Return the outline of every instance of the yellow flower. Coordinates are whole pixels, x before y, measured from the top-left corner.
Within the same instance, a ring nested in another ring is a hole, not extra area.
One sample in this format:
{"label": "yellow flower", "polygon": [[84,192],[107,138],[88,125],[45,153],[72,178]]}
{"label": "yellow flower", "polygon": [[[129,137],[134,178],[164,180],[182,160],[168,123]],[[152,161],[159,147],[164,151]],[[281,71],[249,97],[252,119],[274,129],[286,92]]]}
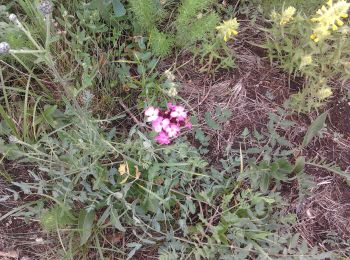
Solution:
{"label": "yellow flower", "polygon": [[294,6],[289,6],[289,7],[282,11],[282,13],[280,14],[275,11],[274,10],[271,14],[271,19],[280,24],[280,25],[284,25],[291,21],[296,12],[296,8],[292,7]]}
{"label": "yellow flower", "polygon": [[307,56],[303,56],[301,60],[300,67],[301,68],[308,65],[312,64],[312,62],[313,60],[311,55],[305,55]]}
{"label": "yellow flower", "polygon": [[329,87],[324,87],[317,92],[317,96],[320,100],[324,100],[331,96],[333,93],[331,88]]}
{"label": "yellow flower", "polygon": [[119,165],[118,171],[122,177],[125,173],[127,173],[129,174],[129,169],[128,164],[124,163],[123,163]]}
{"label": "yellow flower", "polygon": [[290,6],[282,12],[280,21],[280,25],[284,25],[286,24],[293,19],[293,17],[296,12],[296,8],[295,8],[291,6]]}
{"label": "yellow flower", "polygon": [[223,37],[225,42],[228,41],[232,34],[234,36],[238,34],[238,31],[239,23],[238,23],[236,18],[234,18],[223,22],[221,25],[216,27],[216,28]]}
{"label": "yellow flower", "polygon": [[330,35],[332,30],[335,31],[340,27],[344,25],[344,22],[340,19],[349,17],[347,13],[350,7],[350,3],[345,2],[347,1],[342,0],[334,4],[332,0],[327,1],[327,6],[322,6],[317,12],[315,17],[310,20],[316,23],[313,33],[310,37],[313,41],[317,42],[320,40],[325,38]]}

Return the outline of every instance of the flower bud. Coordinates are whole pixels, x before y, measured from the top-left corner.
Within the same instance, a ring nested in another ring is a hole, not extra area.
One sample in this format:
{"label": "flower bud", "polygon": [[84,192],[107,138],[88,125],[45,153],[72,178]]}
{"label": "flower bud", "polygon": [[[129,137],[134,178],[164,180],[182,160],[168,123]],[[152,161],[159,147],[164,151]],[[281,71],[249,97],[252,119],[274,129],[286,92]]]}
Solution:
{"label": "flower bud", "polygon": [[38,6],[38,10],[44,15],[48,15],[52,13],[53,9],[53,3],[52,5],[51,1],[47,0],[44,0],[40,2]]}
{"label": "flower bud", "polygon": [[1,42],[0,45],[0,54],[5,54],[9,53],[10,49],[10,45],[6,42]]}
{"label": "flower bud", "polygon": [[19,139],[15,136],[11,135],[11,137],[10,135],[8,139],[10,143],[18,143],[19,141]]}
{"label": "flower bud", "polygon": [[10,21],[15,23],[17,20],[17,16],[16,15],[12,13],[12,14],[9,15],[9,19]]}

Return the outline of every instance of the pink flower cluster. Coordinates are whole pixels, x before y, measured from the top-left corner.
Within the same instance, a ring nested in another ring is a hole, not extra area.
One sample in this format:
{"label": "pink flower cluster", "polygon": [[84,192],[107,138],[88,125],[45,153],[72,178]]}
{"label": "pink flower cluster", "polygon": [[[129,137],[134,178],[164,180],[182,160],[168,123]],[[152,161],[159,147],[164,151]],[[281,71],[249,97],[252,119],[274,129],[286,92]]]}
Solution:
{"label": "pink flower cluster", "polygon": [[154,131],[158,133],[155,139],[159,144],[170,144],[172,140],[176,138],[180,133],[181,128],[185,127],[191,130],[192,126],[188,119],[187,112],[183,106],[178,106],[171,104],[173,103],[168,103],[167,109],[166,111],[162,111],[158,108],[152,106],[147,108],[145,112],[146,120],[151,123]]}

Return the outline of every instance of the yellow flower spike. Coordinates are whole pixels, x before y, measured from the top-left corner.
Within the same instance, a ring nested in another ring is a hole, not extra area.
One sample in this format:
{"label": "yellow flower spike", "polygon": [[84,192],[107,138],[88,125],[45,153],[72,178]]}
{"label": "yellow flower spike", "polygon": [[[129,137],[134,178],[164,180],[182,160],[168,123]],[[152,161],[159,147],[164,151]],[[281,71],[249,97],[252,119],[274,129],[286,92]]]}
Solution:
{"label": "yellow flower spike", "polygon": [[323,39],[330,35],[331,30],[335,31],[339,29],[338,26],[340,27],[344,25],[344,22],[340,18],[347,18],[348,14],[347,13],[350,7],[350,3],[348,3],[344,0],[339,1],[334,4],[332,0],[329,0],[327,3],[328,9],[326,6],[322,6],[316,13],[316,17],[312,18],[311,21],[316,23],[313,34],[317,35],[311,37],[316,43],[316,39]]}
{"label": "yellow flower spike", "polygon": [[296,12],[296,8],[292,7],[294,6],[290,6],[282,12],[281,17],[280,25],[284,25],[291,21]]}
{"label": "yellow flower spike", "polygon": [[238,31],[239,23],[238,23],[236,18],[234,18],[223,22],[221,25],[216,27],[216,28],[219,32],[219,33],[223,38],[226,43],[230,38],[232,34],[233,35],[235,36],[238,35]]}

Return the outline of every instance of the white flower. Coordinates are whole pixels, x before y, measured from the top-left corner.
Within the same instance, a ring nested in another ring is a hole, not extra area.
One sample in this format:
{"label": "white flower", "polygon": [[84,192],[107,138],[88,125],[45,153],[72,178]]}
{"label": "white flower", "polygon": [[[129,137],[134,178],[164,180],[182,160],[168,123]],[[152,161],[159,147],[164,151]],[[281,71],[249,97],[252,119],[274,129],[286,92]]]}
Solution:
{"label": "white flower", "polygon": [[159,109],[157,108],[155,108],[151,106],[152,107],[147,108],[145,112],[145,116],[149,117],[147,118],[147,122],[151,122],[157,119],[159,114]]}
{"label": "white flower", "polygon": [[183,120],[187,118],[187,112],[186,112],[184,107],[180,106],[175,106],[174,110],[170,113],[171,117],[176,118],[179,120]]}
{"label": "white flower", "polygon": [[9,53],[10,49],[10,45],[6,42],[1,42],[0,45],[0,54],[5,54]]}
{"label": "white flower", "polygon": [[171,87],[168,91],[168,93],[167,93],[170,97],[174,97],[177,96],[178,93],[176,87]]}
{"label": "white flower", "polygon": [[166,70],[164,73],[164,74],[167,78],[168,80],[173,81],[175,80],[175,76],[174,75],[170,70]]}
{"label": "white flower", "polygon": [[176,124],[172,124],[170,125],[166,128],[165,129],[166,132],[170,138],[173,138],[177,136],[180,131],[180,130],[179,126],[175,125]]}

